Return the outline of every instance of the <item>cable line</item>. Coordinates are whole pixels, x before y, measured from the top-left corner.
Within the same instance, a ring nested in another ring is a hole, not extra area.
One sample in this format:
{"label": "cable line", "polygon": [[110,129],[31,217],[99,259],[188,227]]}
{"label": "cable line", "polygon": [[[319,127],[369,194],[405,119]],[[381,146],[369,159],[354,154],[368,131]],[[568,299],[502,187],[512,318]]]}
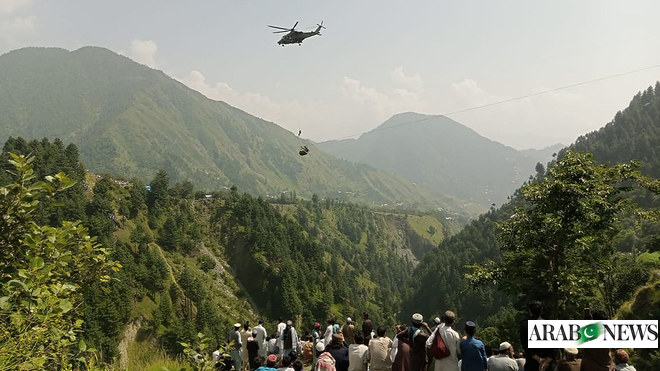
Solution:
{"label": "cable line", "polygon": [[[475,106],[446,113],[445,114],[431,115],[423,118],[386,127],[373,129],[368,133],[395,128],[421,122],[445,116],[449,116],[470,111],[481,109],[502,104],[520,100],[562,90],[589,84],[610,79],[640,72],[653,69],[660,67],[660,64],[651,66],[598,78],[580,82],[556,88],[549,89],[534,93],[489,103],[483,105]],[[362,133],[356,134],[335,139],[333,140],[341,140],[355,137],[367,133],[366,131]]]}

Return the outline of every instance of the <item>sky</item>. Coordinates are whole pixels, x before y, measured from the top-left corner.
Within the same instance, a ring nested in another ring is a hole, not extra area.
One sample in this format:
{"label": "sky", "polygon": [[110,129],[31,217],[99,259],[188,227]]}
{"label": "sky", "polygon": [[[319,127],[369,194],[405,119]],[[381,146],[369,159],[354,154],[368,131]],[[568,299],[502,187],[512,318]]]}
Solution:
{"label": "sky", "polygon": [[[317,141],[354,138],[373,129],[398,112],[414,112],[432,115],[446,115],[486,137],[517,149],[540,148],[558,143],[569,144],[579,136],[602,127],[627,106],[633,96],[660,80],[660,0],[515,0],[433,1],[429,0],[237,1],[114,0],[110,1],[68,0],[0,0],[0,54],[28,46],[62,47],[71,51],[87,45],[104,47],[163,72],[214,100],[222,100],[257,117],[271,121],[305,138]],[[291,27],[298,21],[297,30],[310,31],[322,20],[326,30],[298,45],[279,46],[277,42],[282,34],[273,34],[268,25]]]}

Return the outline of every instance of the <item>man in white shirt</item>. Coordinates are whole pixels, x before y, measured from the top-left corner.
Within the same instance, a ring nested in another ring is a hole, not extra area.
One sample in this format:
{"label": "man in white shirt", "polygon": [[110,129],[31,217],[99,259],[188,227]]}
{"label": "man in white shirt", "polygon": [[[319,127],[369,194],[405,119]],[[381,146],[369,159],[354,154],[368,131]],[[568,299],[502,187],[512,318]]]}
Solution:
{"label": "man in white shirt", "polygon": [[257,335],[256,336],[256,340],[259,345],[259,350],[258,354],[265,359],[267,355],[267,332],[263,325],[263,319],[258,319],[258,325],[254,327],[253,331],[256,331]]}
{"label": "man in white shirt", "polygon": [[439,359],[433,359],[433,370],[429,371],[459,371],[458,360],[458,355],[460,351],[460,336],[452,327],[456,319],[454,312],[450,311],[446,311],[442,319],[443,323],[437,326],[425,343],[428,350],[435,341],[435,336],[441,336],[444,341],[445,345],[450,352],[449,356]]}
{"label": "man in white shirt", "polygon": [[326,347],[331,343],[332,339],[333,332],[333,328],[335,321],[334,317],[327,320],[328,327],[327,325],[327,327],[324,334],[324,344]]}
{"label": "man in white shirt", "polygon": [[488,359],[488,367],[489,371],[517,371],[519,370],[517,362],[513,358],[514,350],[512,345],[507,342],[502,342],[499,347],[500,353]]}
{"label": "man in white shirt", "polygon": [[348,371],[367,371],[369,360],[369,351],[368,347],[364,343],[364,337],[361,331],[356,331],[354,334],[355,343],[348,345],[349,361],[349,366]]}

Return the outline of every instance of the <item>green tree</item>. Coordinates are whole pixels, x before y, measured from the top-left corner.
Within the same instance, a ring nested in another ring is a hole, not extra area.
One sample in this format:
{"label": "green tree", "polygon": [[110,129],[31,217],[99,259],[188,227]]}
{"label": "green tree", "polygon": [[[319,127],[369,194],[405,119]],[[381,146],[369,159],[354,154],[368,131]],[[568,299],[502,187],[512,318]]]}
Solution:
{"label": "green tree", "polygon": [[87,230],[78,222],[64,222],[58,227],[39,225],[35,220],[37,211],[53,199],[56,193],[72,186],[75,182],[62,173],[45,177],[45,181],[34,181],[33,158],[11,154],[10,162],[15,168],[16,182],[0,188],[0,211],[3,216],[0,220],[0,369],[57,369],[68,366],[74,357],[83,356],[87,348],[84,342],[77,337],[82,324],[80,309],[82,298],[82,289],[100,281],[109,281],[112,270],[118,270],[121,266],[109,258],[109,252],[88,235]]}
{"label": "green tree", "polygon": [[[513,295],[523,296],[523,300],[541,299],[545,302],[549,318],[575,317],[588,298],[600,295],[606,303],[611,296],[605,291],[604,278],[609,272],[615,252],[615,239],[620,230],[619,222],[623,214],[637,209],[623,194],[633,189],[635,185],[654,186],[651,182],[640,174],[637,163],[633,162],[611,166],[597,165],[590,154],[569,151],[549,168],[546,177],[521,188],[520,193],[525,202],[509,219],[499,225],[502,259],[499,263],[491,261],[484,266],[473,266],[473,271],[466,276],[473,284],[493,280],[501,290]],[[613,308],[612,302],[608,307]]]}

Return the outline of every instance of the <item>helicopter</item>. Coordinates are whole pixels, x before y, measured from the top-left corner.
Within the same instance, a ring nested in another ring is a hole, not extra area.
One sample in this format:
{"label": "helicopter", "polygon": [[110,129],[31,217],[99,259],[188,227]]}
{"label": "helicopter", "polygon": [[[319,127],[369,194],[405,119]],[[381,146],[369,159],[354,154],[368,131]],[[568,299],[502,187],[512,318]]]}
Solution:
{"label": "helicopter", "polygon": [[269,25],[268,27],[274,28],[280,30],[272,33],[279,33],[288,32],[278,42],[278,44],[282,45],[298,43],[300,46],[305,38],[317,35],[321,35],[320,30],[325,27],[323,25],[323,20],[321,22],[315,30],[310,32],[306,32],[295,30],[295,28],[298,24],[297,21],[291,29],[287,28],[276,26]]}

